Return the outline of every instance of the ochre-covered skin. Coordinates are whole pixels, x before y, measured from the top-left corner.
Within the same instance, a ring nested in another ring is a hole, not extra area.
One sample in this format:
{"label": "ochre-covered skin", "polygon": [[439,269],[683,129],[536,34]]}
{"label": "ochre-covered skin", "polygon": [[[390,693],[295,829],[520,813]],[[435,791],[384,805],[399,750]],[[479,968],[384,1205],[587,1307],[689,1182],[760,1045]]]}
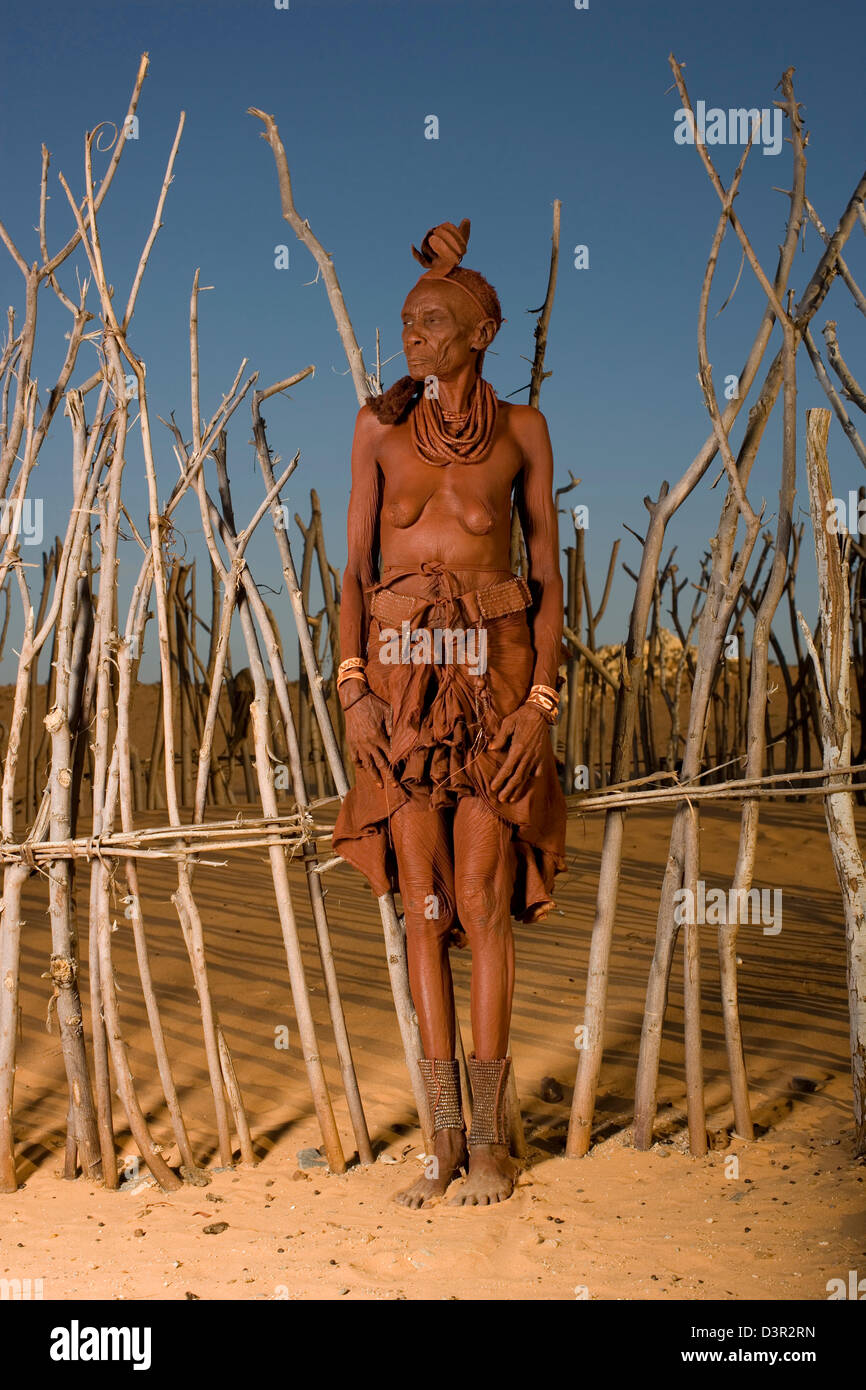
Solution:
{"label": "ochre-covered skin", "polygon": [[[474,1050],[479,1059],[503,1058],[507,1049],[514,973],[511,916],[537,921],[551,910],[553,877],[564,868],[565,801],[558,783],[548,724],[540,711],[525,702],[533,683],[557,687],[563,608],[551,449],[545,418],[534,408],[499,401],[492,444],[482,460],[431,465],[413,449],[410,419],[385,425],[367,405],[358,412],[352,451],[352,487],[348,513],[348,562],[342,587],[341,656],[366,656],[370,692],[359,699],[356,680],[340,687],[357,777],[337,816],[333,848],[363,872],[377,895],[399,885],[405,918],[410,982],[426,1057],[454,1058],[455,1028],[448,942],[468,940],[473,954],[471,1004]],[[369,617],[370,594],[376,587],[428,600],[417,606],[413,626],[465,626],[456,597],[508,580],[512,492],[520,515],[527,547],[532,608],[486,621],[487,669],[479,675],[466,667],[382,663],[380,620]],[[476,383],[477,363],[499,326],[472,298],[445,279],[422,278],[403,305],[403,342],[410,374],[417,382],[435,376],[442,411],[466,411]],[[514,1176],[504,1145],[473,1146],[469,1179],[457,1200],[473,1204],[501,1200],[512,1191]],[[462,1132],[444,1129],[435,1135],[439,1177],[421,1179],[399,1199],[414,1207],[443,1192],[466,1157]]]}

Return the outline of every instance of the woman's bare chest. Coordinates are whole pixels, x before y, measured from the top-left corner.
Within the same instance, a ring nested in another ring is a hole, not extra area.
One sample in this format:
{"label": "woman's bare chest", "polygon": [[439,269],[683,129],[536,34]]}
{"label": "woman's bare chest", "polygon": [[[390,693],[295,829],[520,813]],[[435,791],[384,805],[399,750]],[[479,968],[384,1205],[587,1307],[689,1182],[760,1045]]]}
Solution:
{"label": "woman's bare chest", "polygon": [[477,535],[489,534],[500,524],[510,522],[511,491],[521,463],[517,449],[507,440],[497,441],[484,461],[470,464],[456,462],[438,466],[429,465],[417,456],[408,439],[394,438],[379,459],[384,481],[382,497],[382,520],[385,525],[404,530],[421,522],[457,523],[466,530]]}

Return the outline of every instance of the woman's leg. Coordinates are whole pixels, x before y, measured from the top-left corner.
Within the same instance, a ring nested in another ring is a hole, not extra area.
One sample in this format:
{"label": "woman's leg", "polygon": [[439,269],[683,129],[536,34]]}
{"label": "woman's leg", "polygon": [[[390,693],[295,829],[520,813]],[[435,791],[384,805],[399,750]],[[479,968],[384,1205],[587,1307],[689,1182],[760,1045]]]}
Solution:
{"label": "woman's leg", "polygon": [[476,797],[462,797],[455,810],[454,829],[455,860],[454,869],[456,911],[468,937],[472,953],[471,1016],[475,1054],[480,1059],[504,1058],[508,1041],[514,980],[514,950],[510,908],[515,868],[515,856],[510,825],[495,816],[484,801]]}
{"label": "woman's leg", "polygon": [[401,808],[390,818],[405,920],[410,986],[420,1028],[425,1057],[421,1068],[434,1120],[433,1154],[426,1156],[423,1176],[396,1194],[396,1201],[415,1210],[441,1196],[466,1163],[466,1146],[457,1063],[455,1059],[455,1024],[453,984],[448,957],[448,941],[454,918],[453,857],[450,828],[451,813],[418,808],[410,803]]}
{"label": "woman's leg", "polygon": [[511,828],[476,797],[459,801],[454,822],[456,910],[472,951],[471,1003],[474,1050],[468,1061],[473,1097],[472,1126],[469,1137],[469,1177],[452,1201],[455,1205],[486,1205],[507,1199],[513,1190],[517,1172],[509,1154],[506,1117],[507,1052],[514,978],[514,951],[510,909],[516,863]]}
{"label": "woman's leg", "polygon": [[450,811],[435,811],[407,803],[392,815],[390,823],[398,867],[399,884],[405,920],[410,985],[426,1058],[455,1058],[455,1036],[453,983],[448,958],[448,940],[454,918],[454,885]]}

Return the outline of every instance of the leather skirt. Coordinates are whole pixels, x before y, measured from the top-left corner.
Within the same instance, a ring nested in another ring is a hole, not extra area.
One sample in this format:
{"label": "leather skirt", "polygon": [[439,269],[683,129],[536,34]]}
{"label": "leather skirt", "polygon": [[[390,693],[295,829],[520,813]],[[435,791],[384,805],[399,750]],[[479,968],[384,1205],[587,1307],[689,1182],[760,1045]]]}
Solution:
{"label": "leather skirt", "polygon": [[[390,817],[407,802],[426,809],[448,811],[463,796],[480,797],[496,817],[509,824],[515,861],[510,915],[526,924],[543,919],[555,905],[551,892],[555,875],[565,869],[566,807],[550,739],[543,740],[539,771],[518,801],[500,801],[490,784],[508,754],[488,748],[503,718],[519,707],[529,694],[535,661],[527,610],[532,598],[524,579],[515,577],[462,593],[456,575],[440,562],[423,562],[418,569],[395,572],[368,588],[370,620],[365,668],[370,689],[392,708],[389,762],[393,778],[380,788],[366,769],[355,767],[355,782],[340,806],[333,837],[333,849],[362,873],[377,896],[399,887],[397,864],[389,828]],[[396,593],[390,586],[405,578],[414,579],[412,594]],[[457,922],[451,938],[461,946],[466,936]]]}

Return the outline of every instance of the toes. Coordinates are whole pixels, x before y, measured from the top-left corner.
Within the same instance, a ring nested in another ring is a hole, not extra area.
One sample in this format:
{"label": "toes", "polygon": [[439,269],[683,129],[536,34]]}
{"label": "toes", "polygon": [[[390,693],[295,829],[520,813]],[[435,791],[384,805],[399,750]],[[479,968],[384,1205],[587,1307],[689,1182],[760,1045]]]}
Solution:
{"label": "toes", "polygon": [[490,1192],[478,1191],[465,1191],[449,1199],[447,1204],[451,1206],[485,1206],[497,1204],[508,1199],[512,1193],[513,1189],[508,1187]]}
{"label": "toes", "polygon": [[410,1210],[417,1210],[423,1207],[428,1201],[430,1194],[424,1193],[406,1192],[395,1194],[394,1201]]}

